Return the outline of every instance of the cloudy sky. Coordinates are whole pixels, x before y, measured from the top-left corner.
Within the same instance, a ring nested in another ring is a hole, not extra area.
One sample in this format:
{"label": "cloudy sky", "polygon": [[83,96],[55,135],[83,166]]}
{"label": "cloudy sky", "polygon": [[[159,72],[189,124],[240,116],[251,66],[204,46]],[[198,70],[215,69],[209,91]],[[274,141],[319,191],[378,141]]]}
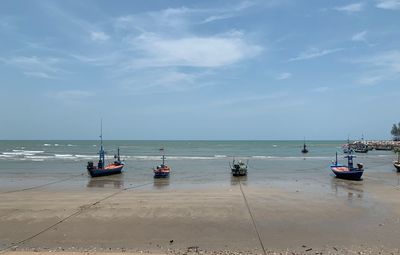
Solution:
{"label": "cloudy sky", "polygon": [[0,139],[97,139],[100,119],[103,118],[104,138],[109,139],[304,139],[335,139],[360,138],[362,134],[368,139],[389,139],[392,124],[400,121],[400,0],[329,1],[311,0],[259,0],[239,1],[227,0],[193,1],[162,0],[142,1],[60,1],[44,1],[2,0],[0,4]]}

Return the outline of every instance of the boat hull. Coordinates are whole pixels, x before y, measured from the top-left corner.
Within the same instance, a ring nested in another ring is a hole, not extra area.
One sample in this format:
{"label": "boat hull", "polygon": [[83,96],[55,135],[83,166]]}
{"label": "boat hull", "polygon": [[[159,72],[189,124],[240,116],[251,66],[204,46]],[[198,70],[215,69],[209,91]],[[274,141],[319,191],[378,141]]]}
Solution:
{"label": "boat hull", "polygon": [[[350,170],[345,166],[332,165],[331,168],[332,172],[336,175],[337,178],[351,180],[360,180],[362,176],[364,171],[355,169]],[[343,169],[347,169],[348,170],[343,170]]]}
{"label": "boat hull", "polygon": [[157,167],[153,169],[154,174],[154,178],[168,178],[170,173],[170,169],[171,170],[167,165],[161,164],[163,165],[157,166]]}
{"label": "boat hull", "polygon": [[394,164],[393,164],[397,171],[398,172],[400,172],[400,162],[394,162]]}
{"label": "boat hull", "polygon": [[124,166],[125,165],[121,165],[121,166],[111,168],[99,169],[98,168],[88,169],[88,172],[91,177],[95,177],[106,176],[110,175],[119,174],[121,173]]}
{"label": "boat hull", "polygon": [[154,172],[154,178],[168,178],[169,176],[169,172]]}
{"label": "boat hull", "polygon": [[233,176],[246,176],[247,174],[247,169],[238,169],[240,170],[236,169],[231,169],[232,175]]}

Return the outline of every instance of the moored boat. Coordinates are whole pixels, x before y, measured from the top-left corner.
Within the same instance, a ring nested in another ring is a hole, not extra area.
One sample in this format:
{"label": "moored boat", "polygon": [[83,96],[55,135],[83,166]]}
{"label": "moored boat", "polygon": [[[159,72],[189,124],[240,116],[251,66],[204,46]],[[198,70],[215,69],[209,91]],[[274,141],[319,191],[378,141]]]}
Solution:
{"label": "moored boat", "polygon": [[347,142],[348,143],[342,146],[343,150],[343,153],[347,154],[353,152],[353,150],[350,145],[350,141],[348,136]]}
{"label": "moored boat", "polygon": [[354,167],[353,162],[353,158],[357,157],[355,156],[350,153],[350,154],[344,157],[348,159],[348,165],[343,165],[338,163],[337,156],[337,152],[336,154],[336,160],[330,167],[332,171],[336,176],[338,178],[352,180],[360,180],[363,174],[364,170],[363,164],[359,163],[358,162],[357,167]]}
{"label": "moored boat", "polygon": [[163,152],[162,159],[162,164],[159,165],[154,168],[153,167],[154,178],[165,178],[169,177],[170,171],[171,171],[170,167],[165,164],[165,159],[164,148],[162,148],[159,150]]}
{"label": "moored boat", "polygon": [[393,164],[397,171],[398,172],[400,172],[400,151],[397,151],[398,157],[397,161],[394,161]]}
{"label": "moored boat", "polygon": [[118,147],[118,153],[114,157],[114,162],[110,164],[106,165],[105,158],[105,152],[103,148],[102,131],[102,126],[101,129],[101,136],[100,134],[101,144],[99,154],[99,160],[96,166],[93,161],[89,161],[87,164],[87,170],[91,177],[108,176],[106,175],[120,174],[125,164],[121,161],[120,156],[120,151]]}
{"label": "moored boat", "polygon": [[246,164],[242,161],[240,160],[236,162],[234,158],[231,166],[230,164],[230,166],[232,175],[235,176],[246,176],[247,174],[248,162],[248,160]]}
{"label": "moored boat", "polygon": [[303,149],[301,151],[303,154],[308,153],[308,149],[307,149],[305,141],[304,140]]}

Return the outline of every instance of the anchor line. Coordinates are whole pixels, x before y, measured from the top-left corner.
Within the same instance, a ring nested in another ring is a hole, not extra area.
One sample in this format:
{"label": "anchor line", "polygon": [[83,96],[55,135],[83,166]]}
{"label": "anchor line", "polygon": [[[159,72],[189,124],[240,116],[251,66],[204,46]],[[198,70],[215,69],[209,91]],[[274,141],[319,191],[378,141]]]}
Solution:
{"label": "anchor line", "polygon": [[31,187],[27,188],[25,188],[17,190],[8,191],[2,192],[0,194],[8,194],[12,193],[21,192],[29,190],[31,190],[35,189],[40,188],[54,184],[60,183],[66,181],[67,181],[74,178],[79,176],[83,176],[85,174],[80,174],[78,175],[74,175],[67,178],[62,179],[60,180],[47,183],[36,186]]}
{"label": "anchor line", "polygon": [[261,247],[264,255],[266,255],[267,254],[259,232],[257,227],[256,222],[249,205],[246,197],[243,190],[242,185],[240,180],[239,179],[240,190],[242,194],[245,204],[247,208],[252,221],[253,226],[256,233]]}
{"label": "anchor line", "polygon": [[4,253],[8,250],[12,248],[17,245],[19,245],[31,240],[36,237],[52,229],[58,225],[80,214],[94,206],[102,202],[123,192],[124,191],[130,190],[142,187],[148,185],[152,184],[154,182],[142,184],[122,189],[109,195],[90,204],[81,206],[80,205],[80,209],[66,217],[51,225],[42,230],[35,234],[17,242],[6,247],[2,249],[0,249],[0,254]]}

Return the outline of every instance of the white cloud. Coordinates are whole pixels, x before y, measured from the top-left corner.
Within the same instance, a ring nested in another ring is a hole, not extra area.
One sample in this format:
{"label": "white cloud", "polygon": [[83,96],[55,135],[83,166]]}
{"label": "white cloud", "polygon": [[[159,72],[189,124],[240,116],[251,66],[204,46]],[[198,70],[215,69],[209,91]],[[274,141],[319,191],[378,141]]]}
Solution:
{"label": "white cloud", "polygon": [[386,80],[391,80],[400,78],[400,51],[397,50],[393,51],[383,52],[373,56],[364,58],[359,60],[353,61],[353,63],[358,64],[364,65],[368,68],[368,72],[357,80],[358,83],[368,85],[373,85],[382,82]]}
{"label": "white cloud", "polygon": [[65,91],[60,91],[49,93],[49,96],[56,99],[66,101],[77,101],[81,100],[86,99],[95,95],[95,93],[89,91],[79,90],[63,90]]}
{"label": "white cloud", "polygon": [[376,6],[378,8],[392,10],[400,10],[400,0],[378,0]]}
{"label": "white cloud", "polygon": [[330,91],[330,88],[325,86],[321,87],[318,87],[311,90],[314,92],[320,93],[327,92],[329,89]]}
{"label": "white cloud", "polygon": [[289,59],[288,62],[303,60],[311,59],[320,57],[334,53],[343,50],[343,48],[339,48],[331,49],[320,50],[316,48],[311,48],[301,53],[296,57]]}
{"label": "white cloud", "polygon": [[24,72],[22,73],[28,76],[31,76],[41,78],[49,79],[53,79],[55,78],[51,76],[46,73],[40,72]]}
{"label": "white cloud", "polygon": [[215,106],[231,105],[234,104],[249,102],[266,101],[268,102],[272,100],[280,100],[288,96],[288,92],[284,91],[277,91],[279,92],[275,92],[268,94],[249,95],[245,96],[237,97],[232,97],[228,99],[220,100],[219,101],[214,103]]}
{"label": "white cloud", "polygon": [[366,35],[367,35],[367,31],[363,31],[361,32],[360,32],[352,36],[352,41],[365,42],[367,42]]}
{"label": "white cloud", "polygon": [[227,19],[234,17],[232,14],[223,14],[219,15],[213,15],[209,17],[208,17],[201,23],[207,23],[220,20]]}
{"label": "white cloud", "polygon": [[103,32],[97,32],[94,31],[90,32],[90,34],[91,40],[96,41],[102,42],[107,41],[110,37],[108,35]]}
{"label": "white cloud", "polygon": [[150,70],[144,70],[138,71],[141,75],[135,75],[124,80],[121,87],[130,94],[138,95],[152,93],[178,92],[210,85],[203,81],[203,78],[209,76],[209,73],[190,73],[168,68],[169,69],[161,68],[154,68]]}
{"label": "white cloud", "polygon": [[229,36],[190,37],[184,37],[175,39],[163,37],[151,34],[143,34],[131,42],[132,46],[146,56],[133,61],[130,67],[136,68],[156,66],[156,67],[169,66],[213,67],[220,67],[233,64],[245,59],[253,57],[257,55],[262,51],[262,47],[257,45],[252,44],[246,41],[240,36],[231,37]]}
{"label": "white cloud", "polygon": [[46,57],[41,57],[33,56],[29,57],[23,56],[16,56],[9,58],[4,58],[0,59],[4,63],[8,65],[13,66],[20,70],[20,71],[26,75],[33,76],[41,78],[55,78],[54,76],[58,74],[64,72],[56,66],[62,61],[58,58]]}
{"label": "white cloud", "polygon": [[291,73],[285,72],[283,73],[281,73],[277,75],[276,79],[278,80],[282,80],[289,79],[292,75]]}
{"label": "white cloud", "polygon": [[339,11],[349,13],[353,13],[362,11],[364,7],[363,3],[354,3],[352,4],[347,5],[343,6],[335,7],[332,9]]}

